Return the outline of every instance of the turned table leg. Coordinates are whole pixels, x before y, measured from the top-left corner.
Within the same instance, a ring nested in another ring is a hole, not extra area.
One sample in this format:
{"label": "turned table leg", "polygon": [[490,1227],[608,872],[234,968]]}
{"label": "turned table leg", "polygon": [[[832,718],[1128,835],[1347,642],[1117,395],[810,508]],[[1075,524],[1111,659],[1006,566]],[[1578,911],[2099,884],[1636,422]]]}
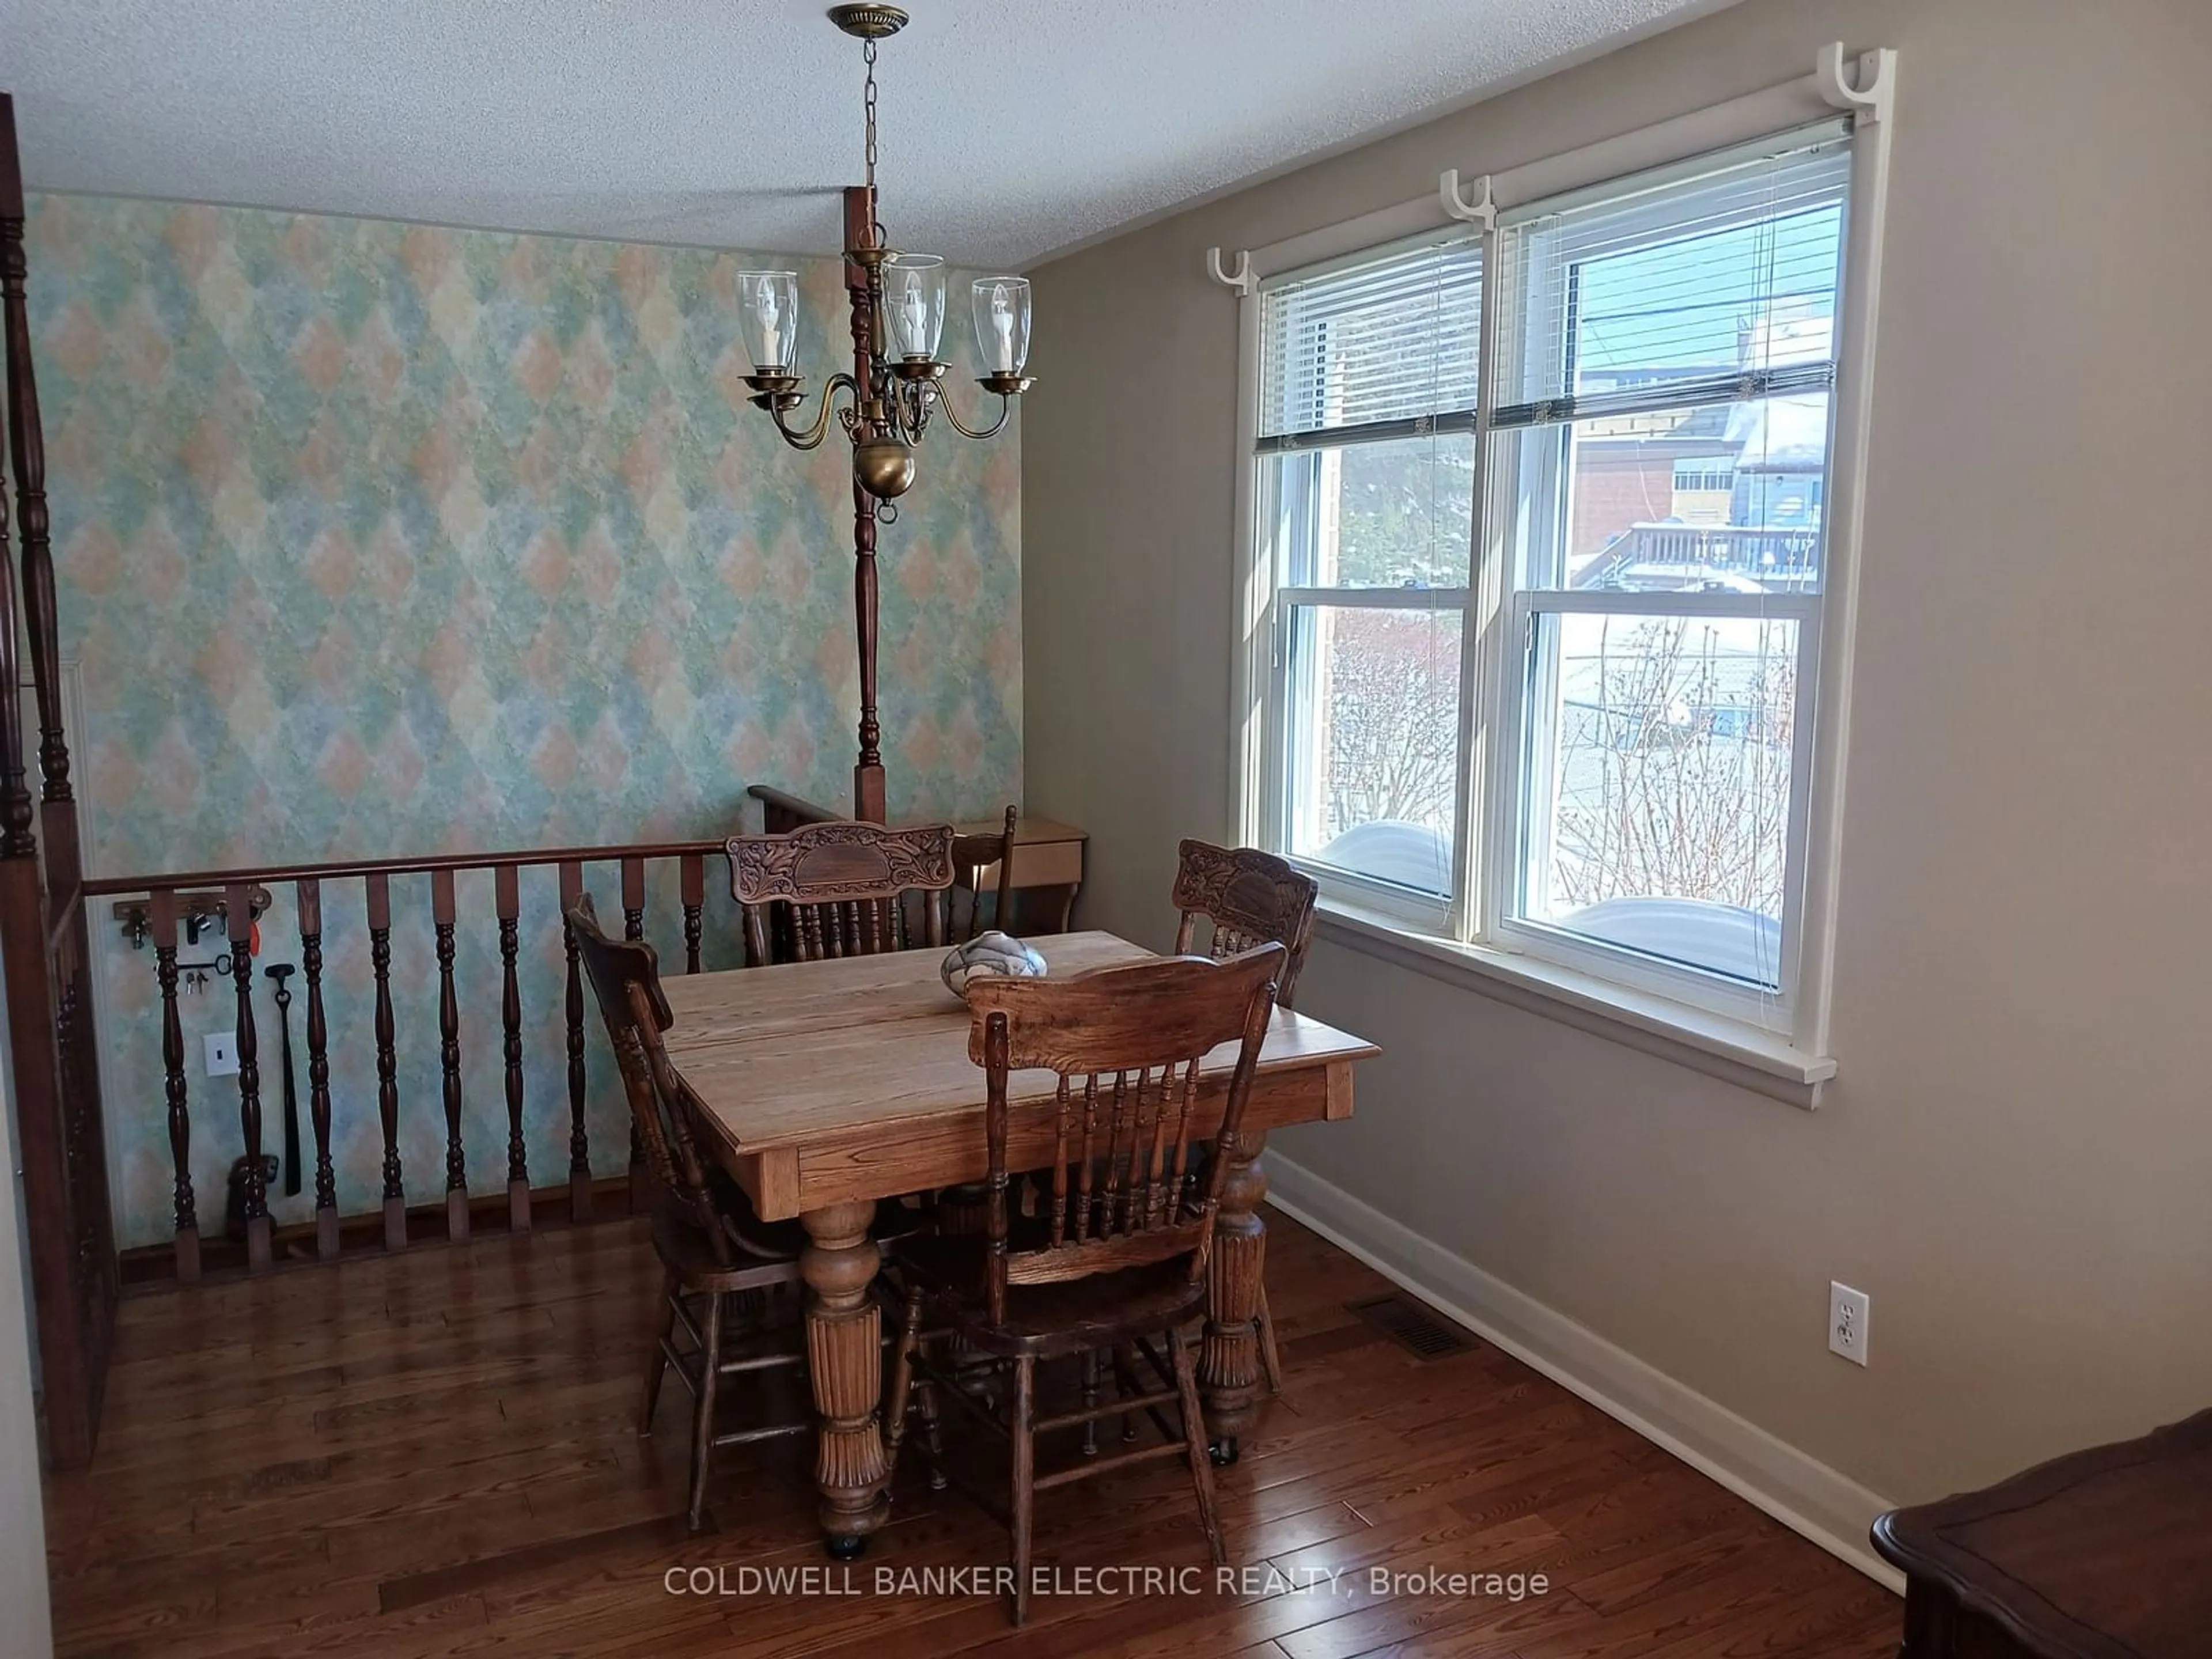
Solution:
{"label": "turned table leg", "polygon": [[819,1420],[815,1469],[819,1519],[831,1557],[850,1560],[861,1554],[867,1535],[883,1524],[887,1507],[888,1468],[880,1431],[882,1366],[879,1310],[870,1289],[878,1270],[880,1251],[867,1232],[875,1206],[864,1200],[830,1206],[800,1216],[810,1241],[800,1257],[800,1271],[808,1290],[805,1318],[811,1385]]}
{"label": "turned table leg", "polygon": [[1235,1462],[1239,1437],[1256,1424],[1260,1396],[1260,1359],[1256,1319],[1265,1253],[1266,1227],[1257,1211],[1267,1193],[1266,1176],[1257,1162],[1266,1135],[1247,1131],[1228,1158],[1209,1268],[1207,1313],[1200,1363],[1201,1391],[1217,1463]]}

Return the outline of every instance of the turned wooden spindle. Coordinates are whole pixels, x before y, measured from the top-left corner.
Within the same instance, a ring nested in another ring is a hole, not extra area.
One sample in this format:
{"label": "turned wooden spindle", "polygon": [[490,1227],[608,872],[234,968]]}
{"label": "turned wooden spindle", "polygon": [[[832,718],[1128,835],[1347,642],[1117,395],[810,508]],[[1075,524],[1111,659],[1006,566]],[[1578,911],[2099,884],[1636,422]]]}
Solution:
{"label": "turned wooden spindle", "polygon": [[178,1007],[177,912],[174,891],[159,889],[150,895],[148,920],[155,952],[157,981],[161,1001],[161,1042],[168,1136],[173,1157],[176,1273],[180,1283],[198,1280],[201,1269],[195,1194],[190,1164],[190,1123],[184,1044]]}
{"label": "turned wooden spindle", "polygon": [[447,868],[432,872],[433,918],[440,985],[439,1017],[442,1097],[447,1128],[446,1175],[447,1237],[452,1243],[465,1243],[471,1233],[465,1154],[461,1133],[462,1096],[459,1012],[455,983],[456,911],[453,872]]}
{"label": "turned wooden spindle", "polygon": [[42,429],[27,307],[24,222],[19,217],[0,216],[0,312],[3,312],[7,362],[9,446],[16,483],[18,532],[22,549],[23,599],[39,717],[42,797],[47,803],[72,800],[69,753],[62,723],[60,653],[46,496]]}
{"label": "turned wooden spindle", "polygon": [[337,1256],[340,1243],[334,1171],[330,1148],[331,1121],[327,1024],[322,991],[323,961],[319,879],[304,878],[295,886],[306,994],[306,1031],[308,1055],[309,1106],[315,1147],[315,1200],[318,1257],[327,1260]]}
{"label": "turned wooden spindle", "polygon": [[[642,858],[624,858],[620,864],[621,896],[624,912],[626,940],[637,941],[644,939],[645,902],[645,866]],[[644,1152],[638,1128],[633,1117],[629,1129],[629,1187],[633,1212],[642,1211],[645,1167]]]}
{"label": "turned wooden spindle", "polygon": [[375,872],[365,877],[366,904],[371,941],[371,958],[375,992],[374,1017],[379,1108],[383,1141],[382,1200],[385,1240],[388,1250],[403,1250],[408,1243],[401,1161],[398,1144],[398,1091],[396,1079],[395,1030],[389,982],[391,912],[388,875]]}
{"label": "turned wooden spindle", "polygon": [[0,490],[0,641],[5,644],[0,654],[0,860],[32,860],[37,856],[37,841],[31,827],[34,810],[25,781],[25,765],[21,747],[20,695],[14,654],[17,632],[14,565],[6,556],[9,517],[4,489]]}
{"label": "turned wooden spindle", "polygon": [[572,1220],[580,1223],[591,1218],[592,1193],[586,1112],[585,1006],[579,945],[567,917],[583,895],[581,865],[564,861],[558,868],[559,900],[563,915],[563,933],[566,963],[565,1019],[568,1086],[571,1121],[570,1156],[570,1195]]}
{"label": "turned wooden spindle", "polygon": [[705,887],[705,861],[702,854],[688,853],[680,859],[680,896],[683,910],[687,974],[696,975],[702,971],[702,916]]}
{"label": "turned wooden spindle", "polygon": [[1084,1236],[1091,1196],[1091,1146],[1097,1121],[1097,1078],[1090,1077],[1077,1109],[1077,1123],[1080,1134],[1079,1149],[1077,1153],[1078,1183],[1067,1222],[1066,1242],[1072,1243]]}
{"label": "turned wooden spindle", "polygon": [[511,1231],[527,1231],[532,1224],[524,1122],[524,1087],[521,1003],[518,973],[519,940],[519,869],[505,864],[495,870],[495,881],[502,971],[502,1022],[505,1096],[508,1121],[508,1189]]}
{"label": "turned wooden spindle", "polygon": [[622,902],[623,906],[626,940],[641,940],[645,935],[645,863],[642,858],[625,857],[620,863]]}
{"label": "turned wooden spindle", "polygon": [[225,915],[236,1002],[235,1041],[245,1159],[244,1203],[249,1271],[265,1271],[273,1262],[271,1224],[266,1205],[266,1173],[263,1160],[258,1043],[252,1004],[252,886],[246,884],[231,884],[225,890]]}
{"label": "turned wooden spindle", "polygon": [[[64,1126],[70,1163],[79,1170],[98,1153],[97,1145],[85,1134],[89,1121],[98,1111],[97,1064],[88,982],[76,950],[67,940],[58,945],[51,958],[60,991],[56,1001],[52,1025],[59,1095],[75,1121]],[[105,1194],[85,1193],[80,1201],[88,1205],[80,1219],[82,1250],[93,1242],[113,1237],[112,1221],[106,1211]]]}

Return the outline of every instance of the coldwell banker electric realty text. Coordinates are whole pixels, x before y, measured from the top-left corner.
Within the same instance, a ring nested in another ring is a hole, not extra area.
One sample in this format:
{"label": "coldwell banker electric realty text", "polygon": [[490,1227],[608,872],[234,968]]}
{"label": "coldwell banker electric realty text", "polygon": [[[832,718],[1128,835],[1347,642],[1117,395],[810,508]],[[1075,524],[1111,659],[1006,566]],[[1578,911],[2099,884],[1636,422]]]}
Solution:
{"label": "coldwell banker electric realty text", "polygon": [[[1548,1593],[1548,1578],[1542,1573],[1453,1571],[1434,1567],[1286,1571],[1267,1565],[1240,1567],[1098,1566],[1038,1566],[1030,1572],[1030,1591],[1038,1595],[1110,1596],[1212,1595],[1257,1599],[1292,1591],[1342,1595],[1493,1598],[1516,1602]],[[669,1595],[753,1597],[950,1596],[1007,1595],[1016,1587],[1012,1565],[898,1566],[885,1565],[870,1570],[836,1565],[673,1567],[664,1575],[664,1589]]]}

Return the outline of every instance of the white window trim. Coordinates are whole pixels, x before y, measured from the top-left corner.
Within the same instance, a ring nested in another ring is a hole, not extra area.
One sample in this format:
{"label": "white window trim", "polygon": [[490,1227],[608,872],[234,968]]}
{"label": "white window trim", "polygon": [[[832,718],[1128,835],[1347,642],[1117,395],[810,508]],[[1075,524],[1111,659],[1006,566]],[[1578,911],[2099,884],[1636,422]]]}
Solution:
{"label": "white window trim", "polygon": [[[1467,606],[1467,684],[1485,693],[1461,697],[1461,800],[1449,938],[1376,903],[1378,896],[1326,871],[1321,928],[1343,943],[1809,1109],[1837,1069],[1828,1047],[1858,579],[1896,54],[1866,52],[1851,75],[1838,46],[1822,51],[1813,75],[1640,131],[1489,176],[1485,211],[1510,208],[1788,131],[1850,109],[1855,112],[1853,177],[1846,222],[1827,495],[1822,625],[1809,650],[1817,671],[1815,732],[1804,760],[1804,873],[1794,900],[1801,911],[1789,1030],[1708,1012],[1625,979],[1614,965],[1604,977],[1484,944],[1462,944],[1471,902],[1492,902],[1496,872],[1475,868],[1500,850],[1477,846],[1476,824],[1497,821],[1489,792],[1503,787],[1511,735],[1483,729],[1483,711],[1501,708],[1511,616],[1497,560],[1479,560]],[[1244,842],[1263,844],[1274,775],[1276,590],[1256,554],[1258,366],[1264,278],[1446,226],[1468,214],[1455,188],[1412,201],[1237,255],[1240,331],[1230,819]],[[1480,405],[1486,417],[1501,312],[1486,270]]]}
{"label": "white window trim", "polygon": [[1554,963],[1417,932],[1334,896],[1322,898],[1318,927],[1334,939],[1366,955],[1394,963],[1808,1110],[1818,1103],[1821,1087],[1838,1069],[1833,1058],[1805,1053],[1782,1037],[1677,1001]]}

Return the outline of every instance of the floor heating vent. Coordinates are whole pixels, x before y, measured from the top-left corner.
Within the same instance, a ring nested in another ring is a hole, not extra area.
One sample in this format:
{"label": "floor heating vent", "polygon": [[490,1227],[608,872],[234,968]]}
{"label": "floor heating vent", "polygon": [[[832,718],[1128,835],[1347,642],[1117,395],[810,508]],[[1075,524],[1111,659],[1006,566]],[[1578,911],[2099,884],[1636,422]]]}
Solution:
{"label": "floor heating vent", "polygon": [[1419,1303],[1406,1296],[1395,1294],[1347,1304],[1348,1309],[1423,1362],[1469,1352],[1476,1346],[1473,1337]]}

